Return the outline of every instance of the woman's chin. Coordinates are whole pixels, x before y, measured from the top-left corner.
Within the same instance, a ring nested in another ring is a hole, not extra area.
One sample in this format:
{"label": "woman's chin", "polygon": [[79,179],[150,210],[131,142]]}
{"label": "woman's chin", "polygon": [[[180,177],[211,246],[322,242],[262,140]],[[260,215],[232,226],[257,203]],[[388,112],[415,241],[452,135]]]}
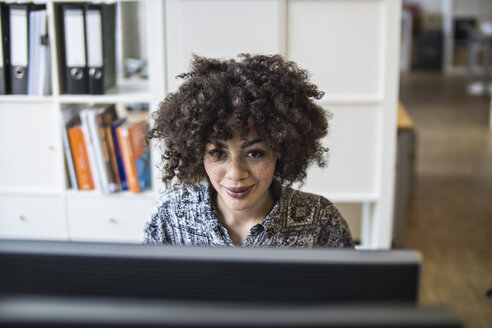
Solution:
{"label": "woman's chin", "polygon": [[229,197],[228,198],[224,203],[228,209],[236,211],[244,211],[249,209],[253,205],[250,200],[246,198],[241,198],[241,199]]}

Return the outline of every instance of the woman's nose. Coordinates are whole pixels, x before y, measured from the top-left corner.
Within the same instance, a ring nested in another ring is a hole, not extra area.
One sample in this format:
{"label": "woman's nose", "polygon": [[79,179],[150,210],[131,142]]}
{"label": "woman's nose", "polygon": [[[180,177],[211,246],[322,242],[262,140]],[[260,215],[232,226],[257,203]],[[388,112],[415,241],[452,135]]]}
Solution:
{"label": "woman's nose", "polygon": [[231,159],[228,165],[227,170],[227,178],[233,181],[239,181],[244,179],[248,177],[249,174],[247,166],[245,162],[241,159]]}

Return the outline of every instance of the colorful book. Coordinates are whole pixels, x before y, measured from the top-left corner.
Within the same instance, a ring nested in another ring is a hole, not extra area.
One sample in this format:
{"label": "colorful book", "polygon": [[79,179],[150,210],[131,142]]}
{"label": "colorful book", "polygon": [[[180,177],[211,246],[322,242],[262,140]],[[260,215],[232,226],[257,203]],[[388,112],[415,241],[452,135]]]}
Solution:
{"label": "colorful book", "polygon": [[105,130],[104,129],[103,117],[112,111],[116,117],[114,105],[96,105],[88,109],[85,109],[80,112],[81,119],[89,155],[90,162],[93,169],[97,187],[104,193],[108,193],[116,191],[119,189],[114,180],[111,165],[109,150],[107,143]]}
{"label": "colorful book", "polygon": [[91,168],[87,149],[85,141],[84,134],[82,127],[79,125],[68,129],[68,137],[71,146],[72,152],[79,190],[94,190],[95,186],[94,182]]}
{"label": "colorful book", "polygon": [[87,151],[88,158],[90,165],[94,183],[95,190],[102,191],[104,192],[101,179],[101,174],[97,164],[96,155],[96,150],[95,145],[96,141],[95,134],[97,137],[97,134],[93,133],[94,128],[93,124],[93,120],[90,118],[94,111],[91,109],[83,109],[80,113],[81,125],[83,132],[84,139]]}
{"label": "colorful book", "polygon": [[145,142],[145,134],[149,124],[145,121],[141,121],[136,123],[128,123],[120,126],[116,129],[124,168],[129,189],[131,192],[138,193],[150,187],[150,152]]}
{"label": "colorful book", "polygon": [[117,164],[117,169],[119,174],[121,185],[121,190],[128,190],[128,186],[122,158],[117,134],[117,128],[126,122],[126,118],[119,118],[112,123],[110,128],[113,142],[114,149],[114,153]]}
{"label": "colorful book", "polygon": [[109,192],[112,192],[121,190],[119,175],[113,164],[112,143],[112,138],[108,129],[110,129],[111,123],[117,119],[117,113],[116,115],[115,105],[111,104],[112,105],[100,105],[95,114],[96,128],[99,133],[100,145],[101,147],[100,152],[101,167],[104,171],[102,175],[105,177]]}
{"label": "colorful book", "polygon": [[62,137],[64,150],[64,154],[66,166],[68,173],[69,180],[71,188],[77,190],[78,186],[73,154],[70,143],[68,135],[68,129],[75,126],[80,125],[79,111],[78,106],[74,105],[67,108],[62,111]]}
{"label": "colorful book", "polygon": [[122,189],[121,177],[119,172],[118,165],[115,148],[115,141],[113,138],[112,133],[111,126],[108,126],[104,128],[104,129],[109,155],[111,167],[112,175],[118,191],[121,191]]}

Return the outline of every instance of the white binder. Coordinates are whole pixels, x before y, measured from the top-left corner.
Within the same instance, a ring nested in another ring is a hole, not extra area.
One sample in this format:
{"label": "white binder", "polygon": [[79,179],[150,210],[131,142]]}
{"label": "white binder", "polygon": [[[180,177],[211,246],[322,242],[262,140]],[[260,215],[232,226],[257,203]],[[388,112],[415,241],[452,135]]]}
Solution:
{"label": "white binder", "polygon": [[47,27],[47,15],[46,9],[41,10],[34,10],[29,13],[29,45],[30,49],[29,54],[28,82],[27,93],[33,95],[46,95],[50,93],[50,62]]}
{"label": "white binder", "polygon": [[65,76],[66,80],[66,89],[69,94],[83,94],[87,93],[87,74],[86,51],[85,35],[84,16],[84,10],[82,6],[67,4],[64,7],[64,13],[63,17],[64,21],[64,28],[65,36],[64,40],[65,44],[65,66],[66,72]]}
{"label": "white binder", "polygon": [[94,69],[102,69],[103,65],[102,28],[102,22],[101,11],[98,9],[88,9],[86,13],[86,26],[87,48],[87,62],[89,70]]}
{"label": "white binder", "polygon": [[12,92],[14,94],[27,94],[27,81],[28,59],[28,10],[27,6],[20,6],[16,7],[12,6],[10,9],[10,37],[11,79],[10,77]]}

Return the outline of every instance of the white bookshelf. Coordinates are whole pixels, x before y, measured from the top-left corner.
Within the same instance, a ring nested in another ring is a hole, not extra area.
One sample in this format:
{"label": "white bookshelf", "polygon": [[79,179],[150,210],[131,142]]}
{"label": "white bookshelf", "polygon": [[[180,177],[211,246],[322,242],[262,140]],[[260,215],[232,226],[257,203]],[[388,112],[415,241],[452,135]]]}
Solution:
{"label": "white bookshelf", "polygon": [[147,80],[131,79],[118,79],[116,87],[110,90],[105,94],[101,95],[93,95],[89,98],[85,95],[61,95],[55,98],[55,99],[61,103],[86,103],[89,101],[93,103],[148,103],[151,98],[149,87],[149,83]]}
{"label": "white bookshelf", "polygon": [[138,194],[127,192],[104,194],[98,191],[79,191],[68,188],[69,183],[65,169],[61,130],[61,112],[64,107],[70,104],[120,103],[125,104],[143,103],[148,105],[151,112],[165,95],[165,73],[163,59],[165,55],[162,49],[154,43],[164,44],[163,27],[164,3],[158,0],[142,1],[93,1],[109,3],[134,2],[142,9],[138,24],[146,31],[148,40],[153,40],[146,44],[145,53],[150,54],[148,60],[148,79],[118,79],[117,86],[103,95],[76,95],[60,94],[59,70],[62,64],[59,57],[58,38],[55,21],[55,10],[58,5],[71,1],[46,0],[35,3],[46,4],[48,15],[49,38],[51,55],[52,96],[0,95],[0,127],[2,131],[0,150],[3,154],[0,166],[0,237],[9,238],[31,238],[73,240],[92,240],[137,242],[141,240],[143,226],[153,209],[160,185],[158,169],[154,168],[152,189]]}
{"label": "white bookshelf", "polygon": [[[98,96],[60,95],[57,79],[53,81],[53,95],[48,97],[0,96],[0,133],[5,133],[0,141],[0,151],[9,159],[0,163],[0,236],[34,236],[28,223],[30,215],[51,221],[52,230],[41,228],[34,235],[41,238],[55,238],[76,240],[139,241],[144,223],[155,204],[155,200],[162,188],[158,169],[153,169],[153,190],[140,194],[120,193],[108,194],[67,190],[59,125],[61,106],[73,103],[148,103],[152,111],[167,93],[176,90],[179,85],[176,75],[188,70],[192,53],[204,56],[230,58],[242,52],[266,54],[280,53],[312,72],[312,80],[327,94],[319,104],[334,114],[330,134],[325,141],[331,150],[328,168],[323,171],[313,169],[308,172],[308,179],[303,189],[324,195],[338,205],[355,231],[361,230],[362,248],[389,248],[391,244],[397,113],[401,1],[387,0],[198,0],[141,0],[145,9],[139,22],[145,33],[149,79],[145,81],[121,81],[116,92]],[[20,108],[30,113],[45,112],[38,116],[33,133],[18,132],[28,115],[15,113]],[[12,154],[17,147],[43,160],[28,161],[29,155],[17,160]],[[35,174],[37,164],[45,165],[49,178],[42,178]],[[51,212],[36,211],[41,200],[50,201]],[[48,8],[52,14],[59,0],[47,0]],[[43,135],[43,140],[36,140],[34,148],[32,139],[38,132]],[[161,158],[153,147],[154,164]],[[58,67],[54,64],[52,77],[58,76]],[[57,53],[52,51],[53,61],[58,62]],[[51,22],[50,33],[56,29]],[[9,112],[13,118],[6,121]]]}

